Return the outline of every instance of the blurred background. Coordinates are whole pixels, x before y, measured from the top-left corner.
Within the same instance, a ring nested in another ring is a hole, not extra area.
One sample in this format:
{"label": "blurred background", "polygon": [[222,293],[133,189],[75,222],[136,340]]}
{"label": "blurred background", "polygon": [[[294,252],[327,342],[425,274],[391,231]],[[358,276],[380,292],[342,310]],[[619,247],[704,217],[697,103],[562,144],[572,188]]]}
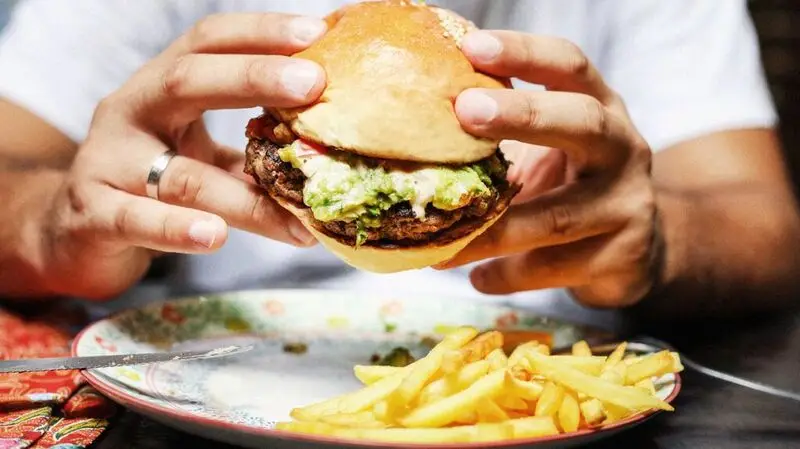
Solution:
{"label": "blurred background", "polygon": [[6,23],[8,19],[9,11],[10,13],[11,5],[17,0],[0,0],[0,29],[2,29]]}
{"label": "blurred background", "polygon": [[[800,0],[749,0],[750,9],[761,39],[763,61],[769,78],[773,95],[782,118],[782,133],[795,182],[795,188],[800,191]],[[0,30],[6,24],[10,10],[17,0],[0,0]],[[111,1],[126,1],[124,0],[107,0]]]}
{"label": "blurred background", "polygon": [[770,82],[774,98],[782,118],[782,133],[795,181],[795,189],[800,191],[800,0],[750,0],[750,9],[761,39],[762,57]]}

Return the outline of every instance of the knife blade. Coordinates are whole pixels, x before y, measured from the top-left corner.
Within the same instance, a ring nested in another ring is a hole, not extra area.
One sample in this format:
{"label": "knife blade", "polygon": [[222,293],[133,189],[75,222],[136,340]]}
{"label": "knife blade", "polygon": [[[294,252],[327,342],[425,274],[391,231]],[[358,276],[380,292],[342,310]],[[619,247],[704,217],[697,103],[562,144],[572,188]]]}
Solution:
{"label": "knife blade", "polygon": [[241,346],[234,345],[220,348],[189,351],[146,353],[91,356],[35,359],[5,360],[0,362],[0,373],[15,373],[66,370],[78,370],[149,364],[167,362],[219,358],[244,353],[253,349],[253,345]]}

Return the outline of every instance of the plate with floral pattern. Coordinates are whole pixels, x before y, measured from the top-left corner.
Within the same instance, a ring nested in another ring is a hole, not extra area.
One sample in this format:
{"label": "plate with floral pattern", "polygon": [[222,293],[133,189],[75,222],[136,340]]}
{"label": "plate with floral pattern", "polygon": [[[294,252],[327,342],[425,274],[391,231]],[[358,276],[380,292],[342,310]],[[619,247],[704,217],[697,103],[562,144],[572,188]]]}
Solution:
{"label": "plate with floral pattern", "polygon": [[[215,348],[238,344],[254,345],[251,352],[214,359],[107,368],[85,371],[86,380],[101,392],[122,405],[169,426],[210,439],[248,447],[332,447],[377,445],[354,441],[339,441],[274,430],[274,423],[287,420],[292,409],[358,389],[352,366],[368,363],[398,347],[408,348],[415,357],[424,356],[430,344],[456,327],[468,324],[483,330],[494,329],[546,336],[554,347],[568,346],[578,340],[599,341],[611,338],[607,332],[527,313],[523,310],[476,301],[436,296],[397,297],[330,290],[257,290],[183,298],[125,311],[93,324],[82,331],[73,343],[73,356],[85,356]],[[641,414],[636,419],[586,433],[582,439],[566,435],[534,441],[518,441],[499,444],[504,447],[566,447],[617,431],[647,417]],[[659,384],[659,397],[672,400],[680,386],[678,375]],[[406,445],[388,445],[383,447],[411,447]]]}

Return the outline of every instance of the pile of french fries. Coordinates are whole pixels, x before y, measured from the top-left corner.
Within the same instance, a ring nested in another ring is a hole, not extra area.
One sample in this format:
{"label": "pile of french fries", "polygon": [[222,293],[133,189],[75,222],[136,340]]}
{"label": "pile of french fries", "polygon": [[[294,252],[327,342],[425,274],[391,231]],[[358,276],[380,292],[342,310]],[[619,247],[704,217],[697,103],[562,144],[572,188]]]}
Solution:
{"label": "pile of french fries", "polygon": [[571,355],[551,355],[549,347],[534,341],[518,345],[509,356],[503,350],[503,335],[495,330],[481,334],[473,327],[461,327],[450,333],[423,358],[405,367],[355,366],[354,375],[365,385],[361,390],[291,411],[293,421],[276,424],[280,430],[340,438],[388,442],[429,443],[481,442],[542,437],[604,426],[652,409],[672,411],[672,407],[657,397],[653,380],[666,374],[680,372],[683,368],[677,354],[666,351],[639,357],[626,354],[626,344],[622,343],[608,356],[593,355],[585,341],[574,344]]}

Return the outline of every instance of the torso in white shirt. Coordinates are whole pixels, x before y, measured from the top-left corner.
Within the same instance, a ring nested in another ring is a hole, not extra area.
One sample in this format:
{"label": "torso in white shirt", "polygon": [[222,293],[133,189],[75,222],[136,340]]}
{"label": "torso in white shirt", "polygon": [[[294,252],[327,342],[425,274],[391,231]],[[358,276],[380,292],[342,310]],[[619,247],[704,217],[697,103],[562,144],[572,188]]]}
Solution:
{"label": "torso in white shirt", "polygon": [[[712,2],[704,0],[443,0],[432,2],[452,9],[484,28],[500,28],[563,37],[579,45],[617,91],[621,92],[640,131],[656,150],[698,135],[732,127],[773,125],[776,120],[760,68],[757,44],[743,0]],[[80,0],[57,2],[46,0],[25,0],[0,44],[0,94],[35,112],[78,142],[86,135],[95,103],[119,86],[139,67],[203,16],[220,12],[269,11],[323,16],[347,2],[335,0]],[[210,291],[255,287],[316,286],[375,290],[382,293],[422,291],[463,296],[477,295],[466,278],[468,268],[445,272],[424,270],[391,275],[372,275],[352,270],[322,248],[298,249],[234,230],[224,248],[214,255],[186,258],[174,283],[179,290]],[[211,134],[221,143],[244,149],[244,129],[248,119],[259,112],[255,110],[208,112],[207,121]],[[518,295],[517,299],[550,312],[580,314],[587,320],[597,318],[575,307],[560,290]],[[515,83],[517,88],[533,88],[522,83]]]}

